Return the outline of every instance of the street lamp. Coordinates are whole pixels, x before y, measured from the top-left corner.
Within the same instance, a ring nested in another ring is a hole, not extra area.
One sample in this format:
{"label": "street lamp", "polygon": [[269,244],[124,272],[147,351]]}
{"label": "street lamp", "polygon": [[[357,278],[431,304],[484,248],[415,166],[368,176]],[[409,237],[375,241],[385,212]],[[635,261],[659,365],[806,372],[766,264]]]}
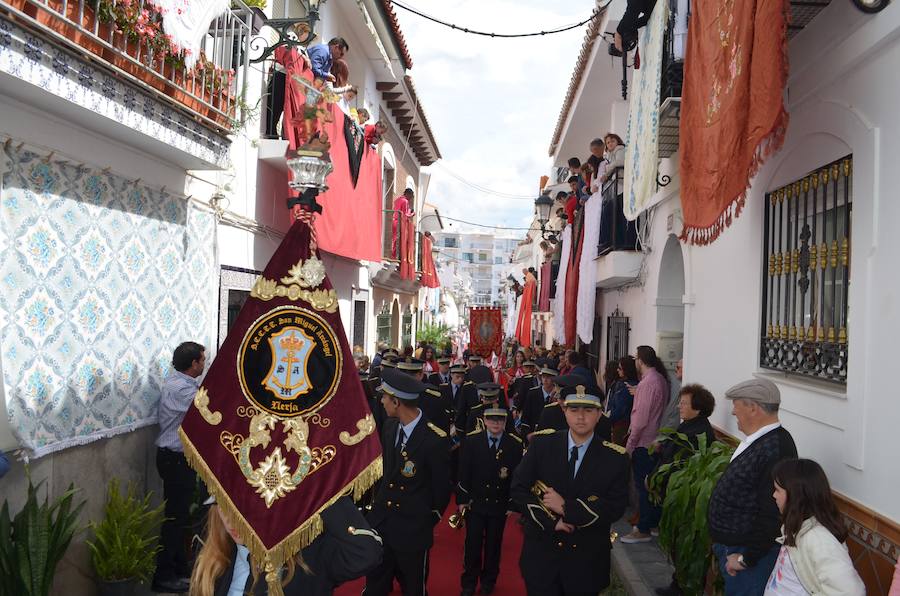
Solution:
{"label": "street lamp", "polygon": [[550,213],[553,203],[553,201],[548,194],[541,194],[535,201],[536,214],[540,225],[541,233],[543,239],[550,239],[555,237],[556,235],[552,230],[548,230],[546,226],[550,218]]}
{"label": "street lamp", "polygon": [[257,57],[250,59],[250,63],[258,63],[267,59],[280,47],[307,47],[316,36],[314,27],[319,19],[319,11],[321,4],[326,0],[300,0],[301,5],[306,9],[306,16],[301,18],[289,18],[267,19],[264,25],[274,29],[278,34],[278,40],[270,45],[263,36],[256,36],[250,43],[251,50],[256,50],[262,45],[262,53]]}

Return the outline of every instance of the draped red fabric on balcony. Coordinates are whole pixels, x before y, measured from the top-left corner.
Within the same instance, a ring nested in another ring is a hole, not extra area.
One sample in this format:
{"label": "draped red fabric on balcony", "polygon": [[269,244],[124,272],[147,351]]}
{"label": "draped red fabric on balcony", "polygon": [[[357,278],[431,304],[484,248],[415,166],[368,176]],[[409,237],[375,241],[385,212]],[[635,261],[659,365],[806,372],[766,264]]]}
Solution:
{"label": "draped red fabric on balcony", "polygon": [[[330,155],[334,169],[327,179],[328,190],[316,198],[323,208],[323,213],[317,217],[315,226],[320,250],[352,259],[380,262],[382,224],[381,191],[382,180],[380,156],[366,145],[360,164],[358,177],[355,186],[350,169],[348,148],[344,132],[346,115],[334,104],[328,104],[331,121],[324,124],[324,131],[331,143]],[[292,79],[291,75],[296,74],[310,81],[313,77],[312,72],[296,54],[296,50],[290,50],[293,54],[277,54],[285,51],[280,48],[276,51],[276,58],[281,58],[288,72],[284,107],[285,137],[289,142],[289,152],[294,150],[306,139],[303,127],[303,114],[305,95],[303,87]]]}
{"label": "draped red fabric on balcony", "polygon": [[421,242],[422,246],[421,282],[422,286],[430,288],[436,288],[440,286],[433,259],[432,250],[433,241],[430,235],[424,235]]}
{"label": "draped red fabric on balcony", "polygon": [[400,235],[399,239],[400,257],[399,273],[401,278],[407,280],[414,280],[416,276],[415,259],[415,232],[413,216],[400,216]]}
{"label": "draped red fabric on balcony", "polygon": [[531,346],[532,315],[532,307],[534,300],[536,291],[537,281],[531,272],[526,273],[524,289],[521,299],[518,316],[516,331],[516,337],[521,347],[527,347]]}
{"label": "draped red fabric on balcony", "polygon": [[552,263],[548,261],[541,266],[540,274],[540,289],[538,303],[538,312],[550,312],[550,293],[552,282]]}
{"label": "draped red fabric on balcony", "polygon": [[685,59],[680,128],[680,177],[684,226],[681,239],[700,245],[712,243],[740,212],[750,180],[757,172],[764,159],[781,148],[788,123],[783,97],[788,70],[786,29],[791,6],[784,0],[774,0],[767,2],[747,0],[743,2],[698,2],[693,4]]}

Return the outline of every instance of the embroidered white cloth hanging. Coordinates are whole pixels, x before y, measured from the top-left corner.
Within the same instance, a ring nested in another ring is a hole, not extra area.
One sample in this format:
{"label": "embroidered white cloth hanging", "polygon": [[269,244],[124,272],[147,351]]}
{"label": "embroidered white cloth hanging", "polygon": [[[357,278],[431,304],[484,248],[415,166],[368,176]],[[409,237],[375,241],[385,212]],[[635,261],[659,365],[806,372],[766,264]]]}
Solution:
{"label": "embroidered white cloth hanging", "polygon": [[506,337],[511,337],[515,336],[518,309],[517,306],[517,299],[515,293],[511,291],[508,294],[507,314],[505,332]]}
{"label": "embroidered white cloth hanging", "polygon": [[210,25],[214,19],[229,9],[231,0],[153,0],[153,4],[159,8],[163,14],[163,31],[172,37],[173,43],[186,50],[185,57],[185,64],[188,69],[192,68],[199,57],[202,45],[203,37],[208,34]]}
{"label": "embroidered white cloth hanging", "polygon": [[591,343],[593,336],[595,303],[596,299],[596,266],[594,262],[598,254],[602,198],[602,194],[598,192],[593,194],[585,204],[583,245],[580,263],[579,284],[577,302],[577,334],[585,344]]}
{"label": "embroidered white cloth hanging", "polygon": [[668,13],[668,2],[657,2],[648,24],[642,31],[640,41],[641,68],[634,71],[628,122],[624,188],[624,215],[630,221],[635,220],[655,193],[658,170],[658,144],[660,83],[662,68],[662,53]]}
{"label": "embroidered white cloth hanging", "polygon": [[565,343],[565,296],[566,278],[571,247],[572,239],[572,232],[571,225],[567,225],[562,233],[562,242],[560,266],[557,278],[556,288],[556,292],[552,307],[553,319],[553,332],[554,340],[561,345]]}

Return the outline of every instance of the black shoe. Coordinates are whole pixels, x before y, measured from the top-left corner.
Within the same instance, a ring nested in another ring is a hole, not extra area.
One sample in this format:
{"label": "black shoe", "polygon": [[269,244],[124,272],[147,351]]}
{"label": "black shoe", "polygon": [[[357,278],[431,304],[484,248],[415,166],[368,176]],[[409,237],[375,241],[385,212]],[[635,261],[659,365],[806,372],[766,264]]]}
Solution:
{"label": "black shoe", "polygon": [[190,586],[190,582],[180,578],[164,580],[153,580],[151,588],[151,592],[162,593],[173,593],[178,594],[187,593]]}
{"label": "black shoe", "polygon": [[490,595],[494,592],[495,586],[493,585],[482,585],[480,589],[480,594],[486,595]]}
{"label": "black shoe", "polygon": [[474,596],[474,589],[463,589],[460,594],[460,596]]}

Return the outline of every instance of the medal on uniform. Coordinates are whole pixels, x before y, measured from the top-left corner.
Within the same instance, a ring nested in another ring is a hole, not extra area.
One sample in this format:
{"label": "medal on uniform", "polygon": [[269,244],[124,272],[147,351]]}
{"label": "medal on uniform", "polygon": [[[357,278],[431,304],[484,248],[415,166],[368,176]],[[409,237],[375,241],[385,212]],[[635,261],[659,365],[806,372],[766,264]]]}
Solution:
{"label": "medal on uniform", "polygon": [[504,466],[500,468],[499,475],[500,479],[504,479],[508,478],[509,474],[508,468]]}
{"label": "medal on uniform", "polygon": [[410,478],[416,474],[416,470],[414,462],[410,460],[406,460],[401,470],[401,474],[405,477]]}

